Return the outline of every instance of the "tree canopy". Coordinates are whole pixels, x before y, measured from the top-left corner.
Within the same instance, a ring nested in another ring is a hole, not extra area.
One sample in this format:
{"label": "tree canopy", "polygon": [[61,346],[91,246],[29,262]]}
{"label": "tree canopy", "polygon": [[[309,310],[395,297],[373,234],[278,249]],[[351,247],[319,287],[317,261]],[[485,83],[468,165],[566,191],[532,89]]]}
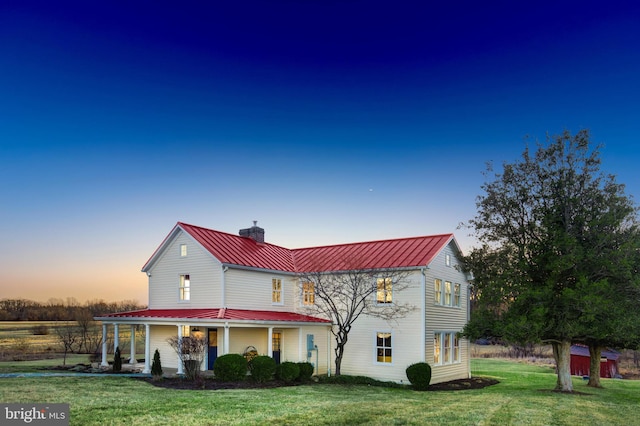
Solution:
{"label": "tree canopy", "polygon": [[558,390],[572,391],[569,364],[571,342],[581,342],[602,345],[624,340],[624,324],[631,318],[638,318],[638,279],[634,271],[637,267],[638,235],[637,208],[613,175],[604,174],[601,170],[600,148],[591,146],[589,132],[584,130],[572,135],[568,132],[547,139],[547,144],[538,144],[535,153],[526,148],[520,161],[503,165],[502,173],[495,173],[490,165],[487,170],[487,181],[482,187],[484,194],[477,198],[477,215],[469,222],[481,244],[466,257],[467,265],[474,275],[474,311],[465,332],[471,337],[479,337],[484,333],[501,337],[509,341],[523,343],[543,341],[552,344],[558,368]]}

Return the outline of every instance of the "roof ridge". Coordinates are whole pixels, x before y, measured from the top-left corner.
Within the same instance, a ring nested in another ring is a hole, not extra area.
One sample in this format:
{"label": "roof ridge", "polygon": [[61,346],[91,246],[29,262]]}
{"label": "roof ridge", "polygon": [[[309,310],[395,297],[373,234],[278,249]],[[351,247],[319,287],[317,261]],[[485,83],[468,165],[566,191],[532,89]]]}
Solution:
{"label": "roof ridge", "polygon": [[404,237],[384,239],[374,240],[355,242],[346,243],[330,244],[318,246],[313,246],[291,249],[290,250],[294,251],[314,249],[336,247],[351,246],[355,245],[377,243],[399,241],[403,241],[419,239],[432,238],[448,236],[453,236],[453,233],[442,233],[440,234],[428,235],[408,237]]}

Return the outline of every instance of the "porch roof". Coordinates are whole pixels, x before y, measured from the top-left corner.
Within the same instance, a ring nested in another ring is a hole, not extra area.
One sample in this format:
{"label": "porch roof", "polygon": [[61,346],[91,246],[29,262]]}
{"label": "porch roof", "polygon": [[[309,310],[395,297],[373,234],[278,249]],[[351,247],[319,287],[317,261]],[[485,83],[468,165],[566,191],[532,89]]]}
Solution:
{"label": "porch roof", "polygon": [[212,309],[149,309],[117,313],[104,314],[100,319],[115,319],[119,318],[126,319],[168,319],[172,320],[183,319],[213,320],[220,321],[228,320],[233,321],[265,321],[306,323],[323,323],[330,324],[331,320],[290,312],[265,311],[261,310],[248,310],[221,308],[214,308]]}

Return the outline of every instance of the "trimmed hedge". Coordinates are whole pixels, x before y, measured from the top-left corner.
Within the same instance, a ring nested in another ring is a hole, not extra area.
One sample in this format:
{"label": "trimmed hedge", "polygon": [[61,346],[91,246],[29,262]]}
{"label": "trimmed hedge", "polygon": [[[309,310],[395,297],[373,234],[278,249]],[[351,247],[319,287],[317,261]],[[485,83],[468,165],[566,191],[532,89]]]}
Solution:
{"label": "trimmed hedge", "polygon": [[250,365],[251,376],[254,381],[258,383],[263,383],[272,380],[276,369],[276,363],[274,359],[270,357],[265,355],[266,356],[256,356],[251,360]]}
{"label": "trimmed hedge", "polygon": [[241,354],[226,354],[216,358],[213,368],[215,378],[222,381],[227,381],[231,382],[244,380],[246,376],[248,368],[246,359]]}
{"label": "trimmed hedge", "polygon": [[312,376],[314,372],[314,367],[311,363],[307,362],[298,362],[297,364],[299,368],[299,374],[297,378],[297,380],[301,382],[305,382],[310,381]]}
{"label": "trimmed hedge", "polygon": [[424,391],[428,389],[430,383],[432,371],[430,365],[423,362],[410,365],[406,370],[407,377],[415,390]]}
{"label": "trimmed hedge", "polygon": [[293,382],[299,377],[300,369],[297,363],[287,361],[282,363],[277,367],[276,372],[276,377],[281,380],[287,383]]}

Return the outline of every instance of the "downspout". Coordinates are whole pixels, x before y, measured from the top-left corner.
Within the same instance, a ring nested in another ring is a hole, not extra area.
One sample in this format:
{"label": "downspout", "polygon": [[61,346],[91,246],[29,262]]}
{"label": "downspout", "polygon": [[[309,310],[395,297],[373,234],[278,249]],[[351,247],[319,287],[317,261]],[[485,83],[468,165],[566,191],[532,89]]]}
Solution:
{"label": "downspout", "polygon": [[327,376],[331,378],[331,332],[329,328],[327,330]]}
{"label": "downspout", "polygon": [[225,273],[229,270],[228,266],[223,266],[221,270],[221,302],[220,307],[222,308],[226,307],[226,284]]}
{"label": "downspout", "polygon": [[421,310],[422,314],[421,323],[421,362],[426,362],[426,320],[427,316],[426,309],[426,270],[429,267],[421,267]]}

